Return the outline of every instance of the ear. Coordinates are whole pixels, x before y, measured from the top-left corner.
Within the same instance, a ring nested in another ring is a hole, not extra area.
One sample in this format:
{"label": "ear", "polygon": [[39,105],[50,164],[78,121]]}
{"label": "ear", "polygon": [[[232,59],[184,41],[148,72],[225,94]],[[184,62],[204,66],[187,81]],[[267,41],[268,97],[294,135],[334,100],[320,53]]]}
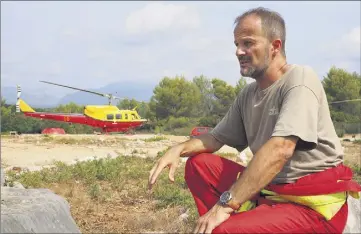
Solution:
{"label": "ear", "polygon": [[277,39],[272,42],[272,47],[274,54],[281,52],[282,48],[282,41],[279,39]]}

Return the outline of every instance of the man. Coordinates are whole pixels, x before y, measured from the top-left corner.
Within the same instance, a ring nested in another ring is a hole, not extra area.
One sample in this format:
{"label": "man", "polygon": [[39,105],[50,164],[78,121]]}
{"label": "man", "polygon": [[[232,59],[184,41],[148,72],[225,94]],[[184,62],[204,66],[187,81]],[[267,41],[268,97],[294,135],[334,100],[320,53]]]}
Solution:
{"label": "man", "polygon": [[[357,192],[361,188],[350,180],[350,169],[343,165],[343,154],[341,145],[331,120],[326,96],[322,86],[315,72],[307,66],[291,65],[287,63],[285,49],[285,22],[278,13],[262,8],[256,8],[237,17],[234,32],[234,42],[242,76],[251,77],[257,81],[248,85],[241,91],[225,116],[210,134],[205,134],[175,146],[168,150],[151,170],[149,179],[150,187],[154,184],[162,169],[169,166],[169,179],[174,181],[174,174],[181,157],[190,157],[186,164],[185,178],[201,216],[194,231],[198,233],[220,232],[225,233],[241,233],[342,232],[347,218],[346,191]],[[241,151],[249,146],[254,155],[247,168],[213,154],[225,144],[234,147]],[[250,209],[240,212],[248,204],[253,204]],[[328,205],[321,198],[330,201]],[[324,193],[332,196],[322,197]]]}

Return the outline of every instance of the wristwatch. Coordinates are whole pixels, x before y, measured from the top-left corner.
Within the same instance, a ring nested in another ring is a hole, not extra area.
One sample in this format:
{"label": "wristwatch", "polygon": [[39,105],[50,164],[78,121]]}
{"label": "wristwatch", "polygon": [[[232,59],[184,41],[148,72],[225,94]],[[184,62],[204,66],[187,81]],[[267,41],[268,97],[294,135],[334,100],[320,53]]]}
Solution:
{"label": "wristwatch", "polygon": [[229,191],[225,191],[225,193],[224,191],[220,197],[219,202],[222,206],[228,206],[232,208],[234,210],[238,210],[241,205],[236,203],[233,198],[231,193]]}

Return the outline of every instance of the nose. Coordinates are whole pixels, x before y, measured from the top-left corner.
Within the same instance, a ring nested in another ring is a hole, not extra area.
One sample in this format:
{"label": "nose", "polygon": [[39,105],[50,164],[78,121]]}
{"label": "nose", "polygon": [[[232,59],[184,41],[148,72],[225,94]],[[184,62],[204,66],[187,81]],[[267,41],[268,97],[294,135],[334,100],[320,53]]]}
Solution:
{"label": "nose", "polygon": [[240,46],[238,46],[236,50],[236,56],[238,57],[242,56],[246,54],[245,49]]}

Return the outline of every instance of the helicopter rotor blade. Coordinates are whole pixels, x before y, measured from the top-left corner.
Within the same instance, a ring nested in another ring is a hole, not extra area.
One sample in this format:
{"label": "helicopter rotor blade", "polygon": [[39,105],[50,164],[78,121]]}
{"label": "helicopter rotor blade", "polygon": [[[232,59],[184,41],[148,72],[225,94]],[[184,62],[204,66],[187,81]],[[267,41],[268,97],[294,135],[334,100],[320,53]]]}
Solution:
{"label": "helicopter rotor blade", "polygon": [[338,101],[330,102],[329,104],[343,103],[346,102],[361,101],[361,99],[352,99],[350,100],[346,100]]}
{"label": "helicopter rotor blade", "polygon": [[125,98],[114,96],[113,97],[114,99],[121,100],[125,99]]}
{"label": "helicopter rotor blade", "polygon": [[59,84],[54,83],[46,81],[39,81],[41,82],[54,85],[68,88],[81,91],[90,93],[105,97],[110,98],[110,95],[97,92],[93,91],[91,91],[83,89],[73,87]]}

